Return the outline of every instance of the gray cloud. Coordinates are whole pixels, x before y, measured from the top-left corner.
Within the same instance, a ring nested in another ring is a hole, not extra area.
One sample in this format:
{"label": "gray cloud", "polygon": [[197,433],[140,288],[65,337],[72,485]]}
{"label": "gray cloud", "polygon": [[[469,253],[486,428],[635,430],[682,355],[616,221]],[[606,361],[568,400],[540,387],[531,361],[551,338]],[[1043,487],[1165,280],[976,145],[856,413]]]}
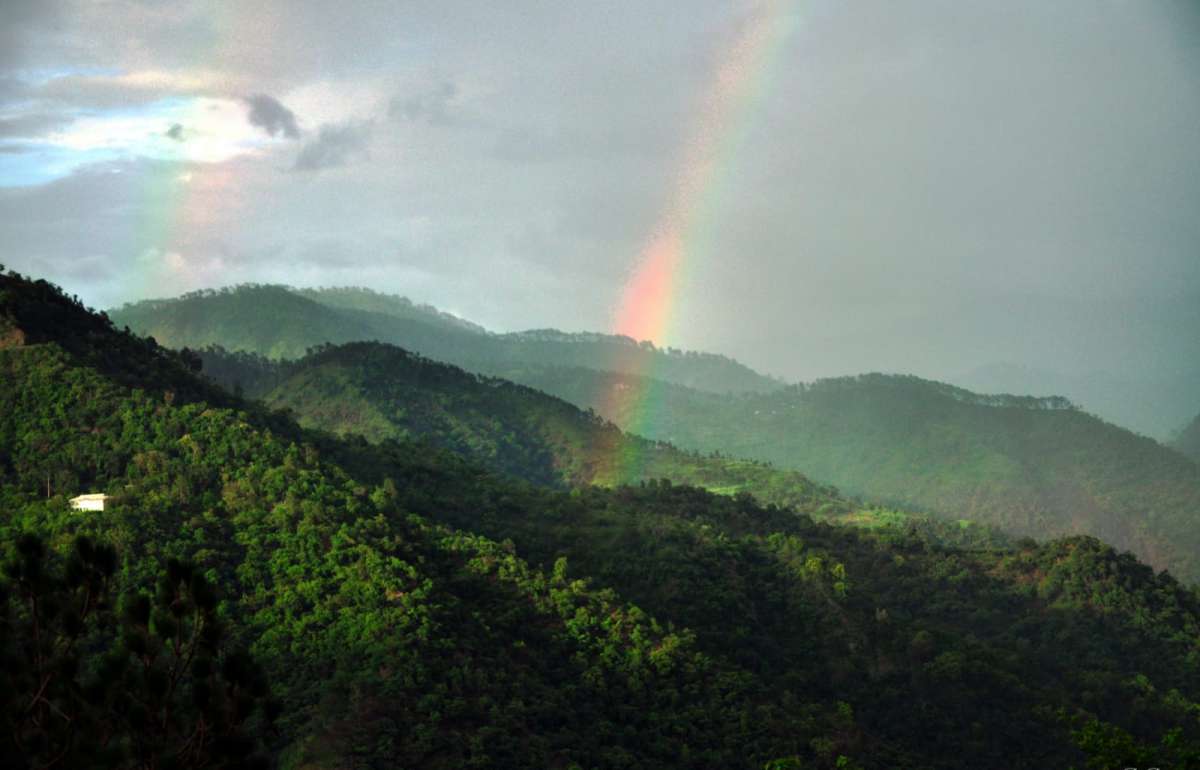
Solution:
{"label": "gray cloud", "polygon": [[56,3],[37,0],[6,0],[0,19],[0,67],[7,67],[20,62],[25,53],[36,46],[41,30],[50,25],[59,17],[60,9]]}
{"label": "gray cloud", "polygon": [[62,113],[29,113],[10,118],[0,119],[0,138],[30,138],[37,137],[66,125],[74,120],[74,116]]}
{"label": "gray cloud", "polygon": [[3,102],[25,96],[29,93],[30,88],[27,83],[15,77],[0,75],[0,102]]}
{"label": "gray cloud", "polygon": [[273,97],[265,94],[257,94],[244,99],[249,108],[247,119],[253,125],[262,129],[269,135],[273,137],[280,134],[290,139],[299,138],[300,133],[294,113]]}
{"label": "gray cloud", "polygon": [[29,90],[29,95],[35,97],[44,103],[90,109],[117,109],[147,104],[166,97],[188,95],[178,88],[162,83],[149,83],[131,82],[122,78],[108,75],[67,75],[55,77]]}
{"label": "gray cloud", "polygon": [[298,154],[293,169],[300,171],[313,171],[333,167],[346,165],[352,157],[365,155],[371,129],[371,122],[351,122],[338,125],[325,125],[321,126],[316,137],[303,146]]}
{"label": "gray cloud", "polygon": [[444,124],[450,121],[449,106],[458,93],[458,88],[452,81],[439,81],[430,88],[420,93],[396,96],[390,101],[388,111],[389,117],[413,121],[422,120],[435,124]]}

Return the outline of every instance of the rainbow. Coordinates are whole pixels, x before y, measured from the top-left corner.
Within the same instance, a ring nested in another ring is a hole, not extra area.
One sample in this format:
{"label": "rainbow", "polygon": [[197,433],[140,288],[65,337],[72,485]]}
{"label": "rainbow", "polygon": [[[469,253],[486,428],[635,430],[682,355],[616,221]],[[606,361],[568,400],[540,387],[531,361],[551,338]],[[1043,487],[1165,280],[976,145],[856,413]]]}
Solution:
{"label": "rainbow", "polygon": [[[708,253],[713,224],[722,206],[721,194],[737,163],[737,157],[757,109],[768,93],[786,43],[799,22],[789,0],[765,0],[746,21],[718,65],[683,154],[683,161],[671,194],[625,286],[613,316],[613,333],[662,345],[671,338],[686,266]],[[632,373],[634,377],[615,374],[601,398],[601,412],[635,434],[654,435],[654,419],[662,414],[662,392],[652,374],[656,357],[639,345],[622,354],[624,360],[612,362],[611,371]],[[646,467],[645,447],[616,458],[613,464],[614,483],[642,478]]]}
{"label": "rainbow", "polygon": [[[128,252],[135,255],[139,262],[133,272],[141,283],[134,290],[134,296],[165,296],[212,284],[222,266],[220,257],[204,253],[206,234],[216,231],[215,221],[235,203],[238,194],[233,163],[226,162],[230,151],[212,136],[218,122],[242,121],[241,106],[230,96],[215,98],[192,97],[183,100],[180,108],[170,113],[170,121],[184,127],[186,139],[176,146],[168,139],[158,138],[159,145],[168,145],[168,151],[159,153],[157,170],[145,175],[141,203]],[[246,142],[244,152],[251,153],[258,149],[252,142]]]}

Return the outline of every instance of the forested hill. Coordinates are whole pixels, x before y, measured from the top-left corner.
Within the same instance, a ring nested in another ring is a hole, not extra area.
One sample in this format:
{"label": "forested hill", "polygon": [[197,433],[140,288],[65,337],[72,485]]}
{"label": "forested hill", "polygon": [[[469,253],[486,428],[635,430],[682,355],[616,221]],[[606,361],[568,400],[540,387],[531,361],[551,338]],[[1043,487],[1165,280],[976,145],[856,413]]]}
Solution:
{"label": "forested hill", "polygon": [[494,471],[544,485],[620,485],[660,479],[701,487],[725,495],[751,494],[760,501],[793,509],[824,521],[841,521],[863,526],[898,526],[918,531],[939,543],[991,547],[1008,541],[999,532],[964,522],[950,522],[923,514],[882,509],[847,500],[833,488],[816,483],[795,470],[781,470],[762,462],[686,451],[623,432],[598,416],[544,393],[497,378],[476,375],[382,343],[351,343],[341,346],[326,346],[295,362],[277,362],[254,355],[207,348],[200,351],[205,373],[229,388],[259,400],[272,409],[286,409],[305,426],[343,435],[356,434],[375,442],[391,439],[420,439],[459,454]]}
{"label": "forested hill", "polygon": [[[932,548],[918,538],[822,525],[788,511],[669,484],[559,491],[507,480],[426,444],[337,441],[215,393],[180,358],[117,331],[66,298],[36,299],[52,289],[9,275],[0,284],[4,344],[0,357],[0,538],[9,552],[0,595],[0,765],[25,769],[66,757],[70,766],[200,768],[221,757],[258,753],[265,766],[318,770],[344,767],[883,768],[1193,766],[1199,760],[1200,596],[1091,538],[1075,538],[1003,552],[972,553]],[[111,495],[103,512],[72,511],[66,498],[88,490]]]}
{"label": "forested hill", "polygon": [[517,366],[571,365],[606,371],[635,372],[651,371],[665,381],[716,392],[765,392],[783,385],[725,356],[659,348],[621,336],[585,333],[566,333],[551,329],[498,334],[428,306],[416,305],[405,298],[379,294],[366,289],[296,289],[280,286],[248,285],[219,290],[197,292],[174,299],[144,301],[109,311],[115,323],[175,348],[219,345],[229,350],[257,353],[272,358],[298,358],[320,344],[371,340],[391,343],[420,354],[480,372],[493,372]]}
{"label": "forested hill", "polygon": [[[173,346],[221,345],[226,348],[297,357],[327,336],[334,343],[377,338],[436,359],[519,382],[555,395],[649,438],[692,450],[770,462],[866,498],[1040,537],[1087,533],[1101,537],[1191,581],[1200,580],[1200,485],[1195,467],[1170,450],[1070,407],[1066,400],[983,396],[951,386],[910,377],[862,376],[730,396],[730,371],[720,358],[666,353],[601,335],[566,336],[553,332],[490,336],[455,318],[363,290],[297,292],[278,287],[244,287],[131,306],[114,314],[117,320]],[[631,398],[653,389],[656,408],[632,422]],[[644,370],[647,355],[654,358],[653,370],[662,380],[646,380],[626,372]],[[710,383],[703,389],[684,386],[699,379]],[[627,373],[600,372],[607,365]]]}
{"label": "forested hill", "polygon": [[1196,416],[1178,435],[1172,443],[1172,446],[1193,459],[1200,463],[1200,415]]}
{"label": "forested hill", "polygon": [[[297,362],[275,362],[249,354],[207,348],[200,351],[204,372],[229,388],[256,399],[273,409],[288,409],[303,425],[341,435],[358,434],[375,443],[388,439],[423,438],[500,472],[542,484],[581,485],[595,483],[607,486],[663,478],[736,492],[757,486],[763,499],[812,512],[824,504],[840,509],[848,505],[834,491],[815,484],[796,471],[775,472],[764,464],[682,452],[672,446],[625,434],[609,422],[554,397],[498,378],[476,375],[384,343],[351,343],[340,346],[323,346]],[[778,476],[773,488],[765,479]]]}
{"label": "forested hill", "polygon": [[[1014,534],[1050,537],[1074,533],[1098,536],[1190,581],[1200,580],[1200,467],[1173,450],[1076,409],[1063,399],[980,395],[920,378],[876,374],[791,386],[770,394],[725,398],[673,386],[659,386],[654,418],[636,420],[643,435],[701,451],[716,450],[792,468],[856,494],[995,526]],[[523,382],[600,411],[619,425],[630,424],[632,404],[622,401],[622,393],[640,393],[648,384],[628,379],[612,382],[612,392],[591,389],[577,371],[547,369],[524,372]]]}
{"label": "forested hill", "polygon": [[415,320],[438,326],[484,334],[488,333],[484,327],[426,304],[417,304],[403,296],[384,294],[362,287],[296,288],[285,287],[291,292],[330,307],[344,310],[365,312]]}

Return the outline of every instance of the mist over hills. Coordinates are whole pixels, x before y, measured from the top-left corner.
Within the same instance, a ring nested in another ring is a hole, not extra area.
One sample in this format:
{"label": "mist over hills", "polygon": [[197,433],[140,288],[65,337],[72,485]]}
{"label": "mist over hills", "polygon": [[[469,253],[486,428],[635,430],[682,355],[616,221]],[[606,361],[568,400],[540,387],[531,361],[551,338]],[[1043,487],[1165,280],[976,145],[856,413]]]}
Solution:
{"label": "mist over hills", "polygon": [[516,363],[528,365],[576,365],[615,371],[652,371],[663,380],[717,392],[768,391],[784,384],[724,356],[659,348],[616,335],[565,333],[550,329],[498,334],[428,306],[415,305],[406,299],[359,289],[298,290],[280,286],[249,285],[213,291],[194,292],[174,300],[143,301],[108,311],[115,323],[149,335],[168,347],[219,345],[229,350],[253,352],[273,358],[298,358],[315,345],[371,340],[389,342],[429,357],[484,372]]}
{"label": "mist over hills", "polygon": [[[1200,753],[1194,714],[1199,693],[1200,595],[1090,537],[982,551],[944,549],[891,528],[872,531],[822,525],[792,511],[670,484],[560,490],[513,481],[424,442],[343,440],[308,429],[198,377],[196,356],[128,335],[45,284],[9,275],[0,280],[0,533],[7,544],[37,536],[49,547],[43,562],[23,551],[25,562],[57,576],[77,534],[113,544],[113,591],[149,593],[185,559],[221,592],[224,632],[250,652],[280,710],[274,731],[249,720],[242,750],[285,768],[409,765],[431,767],[496,766],[676,767],[812,768],[961,767],[965,753],[976,766],[1111,765],[1151,757],[1167,766],[1188,766]],[[93,649],[134,656],[109,626],[84,623],[92,640],[72,665],[52,665],[41,690],[63,714],[86,712],[117,744],[139,757],[136,715],[121,707],[157,691],[134,676],[81,684],[73,679],[101,664]],[[77,755],[100,759],[77,720],[24,721],[6,708],[3,719],[50,748],[71,740]],[[1,592],[0,653],[17,663],[33,633],[21,590]],[[174,713],[183,729],[199,716],[190,693],[212,665],[184,671]],[[85,490],[104,490],[111,498],[101,512],[73,511],[67,498]],[[20,665],[5,665],[2,698],[24,696]],[[0,757],[20,764],[30,758],[0,730]],[[317,352],[317,369],[364,350],[352,347]],[[168,731],[153,745],[171,758],[186,738]],[[39,638],[70,639],[72,623],[48,623]],[[438,364],[415,372],[460,378]],[[169,635],[167,615],[159,615],[156,633]],[[409,354],[365,348],[388,359]]]}
{"label": "mist over hills", "polygon": [[[640,374],[710,392],[767,392],[786,383],[759,373],[726,356],[669,350],[650,351],[628,339],[602,334],[564,333],[549,329],[497,335],[470,321],[408,299],[361,288],[295,288],[273,285],[244,286],[195,292],[176,299],[140,301],[109,310],[113,318],[172,347],[216,345],[278,358],[298,358],[314,345],[375,339],[396,344],[429,357],[480,371],[520,379],[513,365],[575,366]],[[1024,364],[995,362],[944,375],[947,381],[976,392],[1043,396],[1060,395],[1108,421],[1159,440],[1167,440],[1197,411],[1200,388],[1200,344],[1178,330],[1200,327],[1192,300],[1149,302],[1124,301],[1105,308],[1088,305],[1078,310],[1088,321],[1089,334],[1070,334],[1045,342],[1056,358]],[[995,328],[1016,324],[1027,330],[1021,338],[1037,338],[1037,318],[1048,328],[1075,328],[1081,325],[1054,303],[1027,300],[1006,317],[976,330],[979,341],[989,339]],[[1108,367],[1115,358],[1094,344],[1078,349],[1071,340],[1092,338],[1096,329],[1108,329],[1104,336],[1125,351],[1139,351],[1119,373]],[[911,329],[911,335],[936,348],[946,320],[930,319]],[[829,352],[798,350],[780,347],[775,369],[787,370],[789,356],[819,361]],[[886,370],[896,351],[879,351],[879,361],[866,360],[863,371]],[[1023,355],[1026,351],[996,342],[996,355]],[[858,345],[853,339],[830,338],[828,346]],[[915,366],[896,358],[894,372]],[[1135,327],[1132,331],[1119,325],[1127,320]],[[295,296],[317,304],[296,303]]]}
{"label": "mist over hills", "polygon": [[[688,456],[673,447],[623,433],[611,423],[566,402],[503,379],[476,375],[378,341],[319,347],[309,355],[293,362],[278,362],[248,354],[207,347],[199,351],[207,376],[272,408],[290,410],[303,425],[337,434],[355,434],[377,443],[384,440],[427,437],[494,470],[541,484],[601,484],[606,486],[665,478],[684,483],[691,481],[668,470],[685,465],[705,466],[704,475],[718,474],[732,464],[715,457]],[[779,487],[795,491],[795,499],[768,501],[796,507],[807,493],[817,502],[836,502],[835,495],[794,472]],[[743,487],[730,474],[720,483],[715,476],[707,483],[735,492]]]}
{"label": "mist over hills", "polygon": [[537,390],[436,362],[383,343],[350,343],[340,346],[325,346],[295,362],[276,362],[256,355],[206,348],[199,351],[205,374],[223,385],[292,415],[304,426],[379,443],[391,439],[428,441],[501,474],[552,487],[594,485],[609,487],[662,480],[695,486],[727,496],[750,495],[761,502],[792,509],[822,521],[895,528],[938,544],[982,548],[1005,547],[1011,540],[997,530],[964,521],[949,521],[917,512],[887,509],[844,498],[835,488],[813,482],[798,471],[776,468],[767,463],[714,453],[685,452],[671,445],[624,432],[595,414]]}
{"label": "mist over hills", "polygon": [[525,374],[527,384],[595,409],[621,426],[636,421],[640,433],[685,447],[768,461],[782,468],[795,468],[854,494],[991,525],[1017,535],[1049,536],[1087,532],[1132,550],[1151,563],[1194,581],[1200,573],[1200,538],[1195,525],[1200,511],[1200,467],[1178,452],[1082,412],[1065,399],[982,395],[919,378],[876,374],[791,386],[764,395],[719,396],[670,385],[657,385],[656,409],[650,419],[643,419],[623,395],[649,386],[618,377],[611,392],[597,395],[585,371],[547,368]]}
{"label": "mist over hills", "polygon": [[[565,335],[554,331],[495,336],[407,302],[360,291],[339,293],[335,308],[279,287],[250,287],[126,307],[112,314],[115,320],[176,347],[216,344],[228,330],[230,347],[278,356],[329,341],[383,339],[440,360],[526,384],[601,415],[625,429],[687,449],[768,462],[877,501],[973,521],[1018,535],[1095,534],[1191,581],[1200,576],[1200,529],[1194,527],[1200,506],[1200,469],[1172,449],[1097,419],[1062,398],[986,396],[920,378],[877,375],[820,381],[811,385],[782,386],[724,357],[665,352],[606,335]],[[654,410],[639,409],[646,393],[653,393]]]}
{"label": "mist over hills", "polygon": [[1172,446],[1200,463],[1200,415],[1197,415],[1190,423],[1181,430],[1172,442]]}
{"label": "mist over hills", "polygon": [[1189,416],[1195,413],[1200,391],[1200,372],[1187,372],[1186,354],[1181,354],[1180,371],[1175,378],[1155,378],[1152,373],[1137,368],[1122,374],[1101,370],[1070,374],[1050,369],[1000,363],[979,367],[949,380],[956,384],[979,393],[1061,394],[1108,421],[1159,440],[1167,440]]}

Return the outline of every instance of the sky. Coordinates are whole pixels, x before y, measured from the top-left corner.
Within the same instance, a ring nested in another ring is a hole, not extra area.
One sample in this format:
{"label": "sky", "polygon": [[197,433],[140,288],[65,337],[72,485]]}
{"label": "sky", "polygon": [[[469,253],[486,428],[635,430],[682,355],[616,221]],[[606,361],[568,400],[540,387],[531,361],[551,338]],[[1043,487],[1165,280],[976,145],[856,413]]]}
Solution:
{"label": "sky", "polygon": [[50,279],[97,307],[239,282],[364,286],[405,295],[499,330],[546,327],[626,332],[672,346],[724,353],[789,380],[876,370],[983,381],[1000,365],[1067,376],[1200,384],[1200,4],[1187,0],[845,2],[840,0],[538,2],[261,0],[254,3],[3,0],[0,17],[0,263]]}

